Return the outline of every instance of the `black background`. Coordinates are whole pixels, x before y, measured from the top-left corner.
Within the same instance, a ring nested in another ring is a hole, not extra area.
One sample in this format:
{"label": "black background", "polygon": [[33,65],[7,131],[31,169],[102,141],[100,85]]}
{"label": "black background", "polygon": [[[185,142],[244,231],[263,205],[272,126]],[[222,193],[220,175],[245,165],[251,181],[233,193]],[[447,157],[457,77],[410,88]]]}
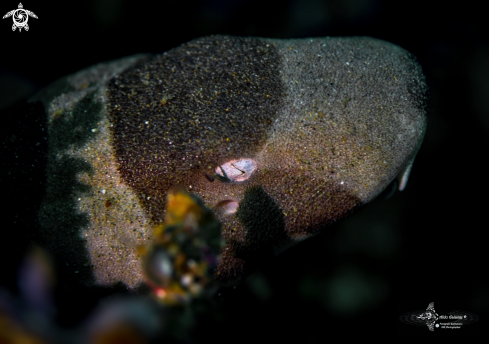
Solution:
{"label": "black background", "polygon": [[[29,18],[29,32],[11,32],[12,18],[0,20],[0,85],[2,164],[0,184],[3,198],[0,227],[0,283],[15,295],[17,266],[37,226],[36,212],[43,195],[44,170],[42,165],[43,134],[34,118],[20,114],[22,107],[5,108],[61,77],[96,63],[142,52],[161,53],[194,38],[211,34],[224,34],[278,38],[296,38],[330,36],[373,36],[399,45],[417,56],[427,77],[431,93],[431,102],[427,133],[414,165],[406,190],[386,199],[384,194],[348,219],[331,227],[323,235],[301,243],[262,268],[246,282],[235,289],[222,290],[220,298],[222,319],[199,330],[200,339],[227,340],[246,338],[298,339],[302,342],[326,341],[335,335],[377,334],[435,335],[424,328],[410,327],[399,322],[398,316],[408,311],[425,308],[433,300],[439,314],[461,308],[479,315],[479,322],[462,330],[464,334],[481,334],[486,324],[485,315],[489,309],[486,257],[487,205],[488,184],[485,179],[487,169],[489,118],[489,37],[483,8],[467,1],[454,6],[446,2],[415,1],[405,2],[367,0],[359,1],[322,1],[318,0],[271,2],[250,0],[162,1],[157,4],[138,1],[111,0],[76,2],[23,1],[24,8],[34,12],[39,18]],[[60,325],[69,327],[86,318],[101,294],[72,288],[70,294],[59,292]],[[2,1],[0,11],[2,15],[18,6],[17,2]],[[40,164],[30,163],[37,155]],[[33,142],[42,142],[35,150]]]}

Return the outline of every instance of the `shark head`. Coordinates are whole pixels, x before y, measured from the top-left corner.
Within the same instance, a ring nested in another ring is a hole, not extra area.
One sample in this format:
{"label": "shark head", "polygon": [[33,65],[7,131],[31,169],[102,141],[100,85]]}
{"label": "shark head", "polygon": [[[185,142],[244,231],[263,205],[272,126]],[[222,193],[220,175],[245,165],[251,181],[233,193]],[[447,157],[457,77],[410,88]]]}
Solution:
{"label": "shark head", "polygon": [[[139,55],[95,66],[65,78],[32,98],[42,101],[47,112],[49,129],[48,194],[43,203],[40,216],[46,243],[70,266],[89,256],[84,273],[93,275],[97,284],[109,285],[120,281],[134,289],[142,280],[141,265],[134,247],[147,243],[153,228],[164,222],[169,189],[179,186],[201,199],[222,224],[224,242],[216,272],[217,279],[223,286],[238,282],[262,262],[298,242],[318,233],[376,197],[394,180],[398,179],[400,190],[404,189],[416,154],[422,142],[427,123],[428,89],[420,67],[412,55],[396,45],[368,37],[326,38],[283,40],[246,37],[210,36],[196,39],[159,55]],[[54,219],[48,209],[56,209],[57,215]]]}
{"label": "shark head", "polygon": [[292,244],[315,234],[374,198],[397,176],[400,181],[400,190],[404,188],[416,153],[422,141],[426,126],[427,87],[420,67],[408,52],[390,43],[366,37],[286,40],[212,36],[197,39],[172,50],[118,76],[109,85],[107,92],[114,139],[123,178],[134,188],[154,221],[160,221],[163,215],[165,195],[170,185],[181,184],[200,197],[219,214],[227,246],[223,250],[217,274],[223,285],[238,280],[263,258],[274,255]]}

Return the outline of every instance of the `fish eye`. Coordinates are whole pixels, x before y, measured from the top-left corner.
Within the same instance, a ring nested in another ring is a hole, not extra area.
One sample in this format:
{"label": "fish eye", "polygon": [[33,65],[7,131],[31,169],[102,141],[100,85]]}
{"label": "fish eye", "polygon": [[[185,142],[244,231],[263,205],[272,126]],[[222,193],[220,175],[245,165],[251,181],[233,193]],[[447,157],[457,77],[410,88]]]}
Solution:
{"label": "fish eye", "polygon": [[241,182],[246,180],[250,178],[252,174],[256,171],[257,167],[256,161],[252,159],[242,158],[243,159],[232,160],[225,163],[219,166],[215,169],[215,173],[218,178],[224,181],[231,182]]}

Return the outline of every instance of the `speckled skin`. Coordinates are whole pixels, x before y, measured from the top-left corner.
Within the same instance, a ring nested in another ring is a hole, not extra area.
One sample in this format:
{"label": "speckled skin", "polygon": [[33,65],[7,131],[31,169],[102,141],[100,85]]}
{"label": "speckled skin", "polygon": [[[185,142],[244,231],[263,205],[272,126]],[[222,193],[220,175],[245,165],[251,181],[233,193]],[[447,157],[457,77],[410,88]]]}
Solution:
{"label": "speckled skin", "polygon": [[[79,173],[78,182],[88,186],[87,191],[72,195],[80,199],[77,211],[87,215],[90,223],[79,225],[80,233],[87,241],[88,253],[97,284],[109,284],[119,280],[133,288],[141,279],[133,242],[141,243],[149,235],[151,225],[163,221],[166,195],[171,186],[179,184],[201,197],[209,207],[236,202],[240,205],[235,213],[216,212],[223,224],[223,233],[226,243],[216,275],[222,285],[238,282],[261,260],[270,257],[296,242],[313,235],[375,197],[411,162],[422,140],[426,124],[427,90],[423,74],[412,56],[398,46],[371,38],[325,38],[288,40],[211,36],[197,39],[158,56],[135,58],[118,72],[113,72],[93,85],[93,94],[88,101],[99,105],[96,129],[85,144],[57,152],[62,156],[76,156],[92,167],[92,177]],[[218,166],[230,161],[243,158],[256,160],[257,168],[250,178],[240,182],[228,183],[208,178]],[[51,123],[62,98],[72,96],[82,91],[76,90],[51,100],[38,96],[49,109],[48,118]]]}

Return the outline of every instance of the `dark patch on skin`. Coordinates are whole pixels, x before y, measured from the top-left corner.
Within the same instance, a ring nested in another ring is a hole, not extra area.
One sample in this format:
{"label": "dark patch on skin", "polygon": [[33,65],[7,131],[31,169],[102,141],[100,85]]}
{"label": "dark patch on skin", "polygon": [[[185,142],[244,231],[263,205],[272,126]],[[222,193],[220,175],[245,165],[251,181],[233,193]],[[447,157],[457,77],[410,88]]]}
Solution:
{"label": "dark patch on skin", "polygon": [[[97,123],[100,119],[101,104],[95,100],[95,91],[88,94],[78,102],[71,115],[67,114],[52,121],[48,126],[50,145],[46,174],[47,178],[46,187],[46,196],[42,202],[39,213],[39,220],[41,228],[39,243],[54,255],[55,261],[62,262],[61,269],[71,275],[78,270],[77,277],[89,285],[95,282],[92,272],[85,243],[80,237],[80,231],[88,226],[89,222],[88,215],[76,212],[77,207],[75,195],[89,192],[89,187],[78,180],[77,175],[84,172],[89,173],[93,172],[90,165],[81,159],[69,157],[65,155],[58,156],[72,145],[78,149],[92,139],[96,135],[90,130],[97,127]],[[55,241],[51,236],[56,236]]]}
{"label": "dark patch on skin", "polygon": [[180,184],[186,185],[193,184],[197,175],[213,173],[215,167],[230,159],[257,153],[265,143],[267,131],[277,116],[284,93],[279,72],[280,61],[274,45],[260,39],[222,36],[212,36],[197,39],[165,53],[144,64],[123,73],[108,84],[108,106],[116,155],[120,163],[119,170],[125,183],[135,189],[141,202],[153,221],[159,222],[163,221],[167,190],[172,186]]}
{"label": "dark patch on skin", "polygon": [[249,187],[245,192],[244,196],[240,203],[236,213],[236,217],[244,227],[246,245],[236,242],[229,242],[234,249],[235,255],[244,259],[251,260],[259,260],[263,258],[269,258],[273,257],[273,247],[279,247],[288,241],[287,233],[285,231],[285,216],[277,203],[265,191],[262,186],[258,186]]}

